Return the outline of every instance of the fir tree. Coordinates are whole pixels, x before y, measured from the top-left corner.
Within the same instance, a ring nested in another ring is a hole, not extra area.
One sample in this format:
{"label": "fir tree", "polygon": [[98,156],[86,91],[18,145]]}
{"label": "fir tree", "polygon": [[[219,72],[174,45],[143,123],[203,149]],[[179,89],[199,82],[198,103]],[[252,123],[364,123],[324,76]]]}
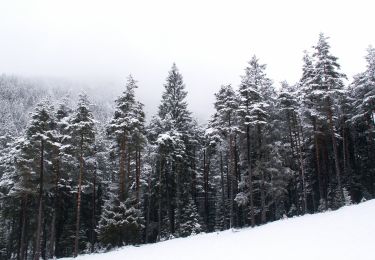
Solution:
{"label": "fir tree", "polygon": [[99,241],[107,248],[118,247],[130,243],[132,244],[139,243],[140,239],[139,235],[141,230],[143,227],[143,220],[140,210],[135,208],[130,198],[125,202],[120,200],[118,194],[118,187],[115,185],[110,185],[108,193],[107,191],[108,196],[104,203],[101,216],[99,221],[97,230],[99,237]]}
{"label": "fir tree", "polygon": [[[185,207],[186,202],[181,200],[182,196],[190,196],[191,192],[186,184],[191,182],[192,173],[189,165],[193,165],[195,160],[194,156],[188,156],[193,154],[192,132],[193,126],[193,122],[190,113],[187,108],[186,98],[187,94],[182,76],[174,63],[165,82],[161,103],[159,107],[158,116],[154,118],[151,124],[154,129],[150,136],[151,142],[157,145],[158,149],[158,161],[155,172],[159,183],[159,199],[165,198],[165,201],[159,201],[159,209],[158,226],[162,227],[161,211],[166,212],[168,217],[169,235],[176,235],[176,226],[180,227],[184,225],[184,221],[180,210]],[[161,237],[161,231],[159,227],[159,238]]]}

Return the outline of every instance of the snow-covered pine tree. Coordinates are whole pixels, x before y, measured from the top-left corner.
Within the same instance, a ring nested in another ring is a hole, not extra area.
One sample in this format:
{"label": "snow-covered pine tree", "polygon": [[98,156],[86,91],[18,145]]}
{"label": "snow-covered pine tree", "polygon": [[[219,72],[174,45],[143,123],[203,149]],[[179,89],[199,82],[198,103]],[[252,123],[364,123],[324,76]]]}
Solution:
{"label": "snow-covered pine tree", "polygon": [[[246,75],[242,76],[242,81],[239,87],[239,97],[240,105],[239,103],[238,113],[241,119],[240,123],[240,127],[245,134],[246,145],[245,152],[246,150],[247,178],[247,184],[243,183],[242,186],[248,186],[248,191],[245,198],[240,199],[245,202],[249,201],[250,207],[250,214],[251,226],[254,227],[255,223],[255,216],[253,186],[253,173],[252,166],[251,149],[251,145],[252,141],[250,139],[252,129],[251,124],[254,120],[254,111],[252,106],[255,98],[258,94],[258,81],[262,75],[257,72],[263,73],[262,68],[258,66],[257,60],[255,55],[249,63],[249,67],[245,68],[245,74]],[[243,192],[238,194],[238,199],[244,196]],[[252,145],[255,147],[255,144]]]}
{"label": "snow-covered pine tree", "polygon": [[195,131],[196,135],[196,144],[197,151],[193,154],[197,156],[200,167],[193,168],[195,169],[191,186],[196,197],[192,199],[197,202],[198,210],[203,219],[204,224],[200,227],[207,232],[211,232],[215,230],[216,221],[215,220],[215,213],[216,209],[215,202],[217,194],[215,190],[219,189],[217,179],[219,173],[216,162],[217,158],[217,151],[218,145],[215,134],[215,130],[211,128],[205,129],[201,127],[197,127]]}
{"label": "snow-covered pine tree", "polygon": [[[265,137],[267,136],[270,125],[269,124],[270,112],[274,102],[275,94],[272,86],[272,82],[265,74],[266,64],[260,64],[257,57],[253,56],[245,70],[245,74],[242,78],[242,82],[240,88],[241,101],[240,112],[242,116],[242,128],[246,135],[250,135],[250,127],[252,130],[256,139],[252,142],[251,142],[250,138],[245,137],[246,142],[247,160],[247,174],[253,174],[257,178],[258,188],[260,195],[261,222],[266,223],[266,214],[267,210],[266,205],[266,182],[264,168],[263,170],[265,156],[264,149],[267,144],[265,142]],[[250,181],[249,176],[247,176],[247,183],[241,186],[247,186],[246,196],[249,196],[249,184],[253,184],[253,180]],[[250,147],[251,143],[255,150],[254,154],[255,158],[251,161],[250,154]],[[250,209],[250,217],[253,226],[254,218],[254,209]],[[253,185],[251,185],[251,190],[253,193]],[[254,167],[250,166],[254,163]]]}
{"label": "snow-covered pine tree", "polygon": [[63,193],[72,192],[69,181],[74,167],[71,162],[72,160],[72,147],[71,138],[68,127],[69,125],[69,121],[72,111],[69,102],[69,96],[65,96],[58,105],[54,116],[55,120],[55,125],[52,137],[53,143],[51,153],[52,173],[50,194],[48,195],[52,198],[51,213],[52,216],[49,230],[50,234],[49,235],[47,255],[51,258],[56,257],[56,243],[57,239],[56,232],[58,228],[58,224],[62,223],[61,214],[62,216],[61,207],[62,207]]}
{"label": "snow-covered pine tree", "polygon": [[[31,183],[32,156],[32,152],[30,144],[23,136],[17,139],[6,136],[0,139],[0,170],[1,174],[0,181],[0,196],[1,200],[0,213],[1,217],[0,238],[1,247],[0,258],[9,259],[17,252],[18,256],[23,256],[25,249],[25,235],[27,215],[32,215],[35,213],[28,206],[33,191]],[[18,228],[12,222],[13,219],[21,219]],[[16,239],[17,232],[19,235],[19,240]]]}
{"label": "snow-covered pine tree", "polygon": [[238,98],[231,85],[223,85],[215,95],[216,100],[214,104],[216,112],[210,123],[210,128],[217,132],[220,137],[223,150],[224,163],[227,167],[226,176],[227,198],[226,198],[229,208],[229,228],[233,227],[235,216],[234,208],[235,194],[238,188],[238,176],[236,160],[237,147],[236,144],[236,137],[238,133],[237,116],[238,102]]}
{"label": "snow-covered pine tree", "polygon": [[204,138],[206,141],[205,147],[210,151],[212,159],[210,166],[212,178],[212,193],[211,200],[215,202],[214,222],[215,220],[213,231],[229,229],[228,200],[229,192],[227,195],[227,185],[228,185],[226,176],[228,172],[227,169],[227,164],[223,162],[225,159],[223,155],[226,151],[225,142],[226,144],[226,137],[222,135],[221,128],[218,111],[212,116],[212,117],[207,126],[204,136]]}
{"label": "snow-covered pine tree", "polygon": [[354,93],[355,101],[355,105],[356,114],[354,119],[358,119],[362,118],[366,120],[369,126],[374,126],[375,124],[374,114],[375,108],[375,54],[375,48],[370,46],[367,50],[366,60],[367,62],[367,67],[365,71],[356,75],[352,84],[351,83]]}
{"label": "snow-covered pine tree", "polygon": [[[161,217],[165,211],[168,221],[168,227],[167,237],[181,233],[175,228],[185,225],[181,210],[186,207],[186,201],[182,200],[182,196],[191,196],[191,188],[189,184],[193,175],[191,166],[194,164],[195,156],[188,156],[193,154],[192,129],[195,129],[191,115],[187,108],[186,98],[187,94],[182,76],[177,68],[176,64],[173,64],[166,81],[158,114],[151,122],[153,130],[150,136],[151,143],[157,145],[158,149],[156,168],[154,172],[159,180],[159,200],[158,219],[158,226],[163,228],[163,220]],[[163,231],[159,229],[159,240]]]}
{"label": "snow-covered pine tree", "polygon": [[315,51],[313,55],[316,60],[314,67],[315,74],[314,79],[315,87],[314,92],[320,101],[319,108],[325,112],[332,147],[334,160],[336,179],[338,190],[341,191],[341,196],[343,202],[344,200],[342,179],[342,175],[340,165],[338,148],[334,118],[334,114],[337,110],[338,98],[341,94],[344,86],[343,79],[347,78],[340,70],[340,66],[337,62],[337,58],[330,53],[330,46],[328,42],[328,38],[321,33],[317,45],[313,47]]}
{"label": "snow-covered pine tree", "polygon": [[89,175],[93,173],[93,165],[95,137],[95,122],[90,107],[90,103],[86,94],[82,93],[79,96],[77,107],[73,113],[69,123],[69,128],[71,135],[73,145],[74,143],[73,151],[73,155],[77,164],[77,168],[79,171],[77,175],[76,182],[77,187],[76,208],[75,234],[74,245],[74,256],[77,256],[80,251],[79,239],[81,234],[81,213],[82,191],[82,187],[84,187],[87,181]]}
{"label": "snow-covered pine tree", "polygon": [[136,244],[140,242],[140,232],[143,228],[143,219],[141,210],[135,207],[134,199],[129,198],[125,201],[121,201],[118,192],[119,188],[117,184],[110,184],[107,193],[107,197],[104,202],[100,219],[98,225],[97,230],[100,242],[108,249],[121,246],[128,244]]}
{"label": "snow-covered pine tree", "polygon": [[140,152],[145,141],[144,132],[145,115],[143,111],[143,105],[135,99],[135,90],[137,86],[136,82],[131,75],[128,78],[125,91],[116,100],[116,107],[114,115],[107,128],[108,136],[115,143],[114,148],[119,167],[118,171],[119,175],[119,194],[122,201],[126,200],[131,185],[130,180],[126,178],[131,175],[129,171],[130,167],[131,155],[133,151],[136,155],[136,177],[139,181],[139,168],[138,157],[140,160]]}
{"label": "snow-covered pine tree", "polygon": [[[320,91],[317,91],[318,86],[314,61],[307,51],[305,51],[303,58],[302,76],[297,85],[298,87],[297,91],[299,104],[298,114],[301,118],[301,125],[306,140],[310,140],[310,143],[306,143],[306,147],[312,147],[312,149],[306,149],[306,156],[310,158],[307,162],[306,167],[306,173],[314,171],[315,175],[311,183],[317,182],[318,192],[315,193],[319,196],[312,196],[313,204],[319,204],[320,202],[322,208],[327,208],[327,201],[326,178],[324,177],[323,154],[322,155],[325,140],[323,128],[323,123],[325,120],[325,113],[321,111],[321,104]],[[319,203],[313,203],[316,199]],[[315,206],[316,211],[317,206]]]}
{"label": "snow-covered pine tree", "polygon": [[37,203],[38,207],[37,224],[35,243],[35,250],[34,259],[39,260],[41,253],[41,247],[42,227],[44,215],[44,200],[46,188],[45,186],[46,180],[45,175],[45,171],[47,167],[47,160],[48,156],[47,152],[51,153],[51,146],[53,143],[53,129],[55,124],[52,112],[53,108],[48,100],[44,100],[37,105],[34,111],[31,115],[31,119],[26,132],[26,137],[31,147],[31,157],[33,161],[32,170],[31,172],[37,182],[34,188],[38,187],[38,196]]}
{"label": "snow-covered pine tree", "polygon": [[167,129],[172,127],[182,133],[186,133],[188,129],[185,128],[192,120],[190,111],[188,111],[186,98],[187,96],[187,92],[185,89],[185,85],[183,82],[183,78],[177,67],[174,62],[171,69],[168,74],[168,76],[164,85],[165,90],[162,95],[161,105],[160,103],[159,107],[158,116],[160,120],[166,119],[169,117],[173,121],[174,125],[163,125]]}
{"label": "snow-covered pine tree", "polygon": [[120,201],[118,193],[118,184],[110,184],[106,193],[107,195],[103,205],[100,219],[98,223],[97,232],[99,237],[99,241],[103,244],[101,245],[108,249],[114,247],[118,247],[124,245],[124,234],[125,232],[124,217],[126,209],[124,202]]}
{"label": "snow-covered pine tree", "polygon": [[[365,194],[370,194],[375,195],[375,162],[372,155],[375,151],[375,71],[375,48],[370,46],[367,50],[367,54],[365,58],[367,62],[367,67],[365,71],[355,76],[353,81],[350,86],[353,109],[350,121],[353,126],[355,131],[353,133],[355,140],[353,144],[357,153],[360,154],[357,166],[361,165],[363,178],[359,175],[354,176],[356,179],[356,186],[358,201],[363,197],[370,197]],[[362,179],[362,182],[357,180]],[[358,173],[359,168],[357,168]]]}
{"label": "snow-covered pine tree", "polygon": [[191,195],[186,196],[188,197],[184,196],[181,197],[182,203],[184,207],[177,211],[176,215],[179,220],[177,224],[179,225],[177,229],[177,236],[180,237],[184,237],[197,234],[201,232],[202,231],[202,227],[200,223],[200,216],[199,216],[197,208],[191,196]]}
{"label": "snow-covered pine tree", "polygon": [[300,105],[297,96],[298,92],[296,86],[291,86],[286,82],[282,82],[280,91],[278,97],[278,105],[280,117],[280,125],[284,134],[281,134],[281,141],[285,147],[286,152],[285,164],[291,169],[293,173],[299,171],[299,177],[295,176],[295,180],[291,180],[293,184],[296,183],[296,185],[291,185],[296,188],[296,193],[299,194],[294,200],[294,204],[298,205],[300,200],[303,201],[302,207],[305,214],[307,210],[307,184],[305,156],[305,152],[304,145],[305,145],[303,129],[301,121],[301,117],[299,111]]}
{"label": "snow-covered pine tree", "polygon": [[112,169],[119,173],[115,180],[118,184],[118,199],[122,202],[117,206],[125,205],[126,207],[124,214],[128,214],[126,217],[134,219],[134,223],[123,227],[128,228],[123,231],[128,235],[122,238],[122,242],[126,242],[139,243],[141,235],[141,227],[143,227],[143,220],[137,215],[140,211],[141,207],[141,187],[142,151],[146,143],[145,130],[145,115],[143,109],[143,105],[135,99],[135,90],[137,86],[136,82],[131,75],[128,78],[125,91],[116,100],[116,107],[114,115],[107,128],[107,136],[113,143],[113,149],[112,153],[118,163],[118,169]]}

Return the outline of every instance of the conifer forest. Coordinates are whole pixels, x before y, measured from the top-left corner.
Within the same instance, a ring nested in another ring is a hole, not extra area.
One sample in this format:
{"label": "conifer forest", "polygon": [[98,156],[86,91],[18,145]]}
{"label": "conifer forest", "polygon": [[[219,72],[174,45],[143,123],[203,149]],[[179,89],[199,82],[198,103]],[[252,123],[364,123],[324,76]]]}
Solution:
{"label": "conifer forest", "polygon": [[145,115],[144,106],[137,98],[137,89],[143,86],[130,75],[124,83],[121,94],[107,107],[85,92],[75,95],[61,88],[45,90],[35,80],[4,74],[0,75],[0,259],[36,260],[57,258],[110,250],[125,245],[140,245],[203,233],[257,226],[283,218],[337,209],[343,206],[375,198],[375,48],[369,47],[365,57],[367,68],[349,80],[340,67],[340,61],[331,50],[329,37],[319,34],[313,47],[301,54],[302,64],[300,80],[293,84],[282,82],[280,88],[268,77],[261,57],[253,56],[241,73],[241,84],[217,86],[214,105],[215,111],[207,122],[199,123],[189,110],[187,100],[189,86],[184,83],[183,74],[174,63],[166,76],[163,92],[156,115]]}

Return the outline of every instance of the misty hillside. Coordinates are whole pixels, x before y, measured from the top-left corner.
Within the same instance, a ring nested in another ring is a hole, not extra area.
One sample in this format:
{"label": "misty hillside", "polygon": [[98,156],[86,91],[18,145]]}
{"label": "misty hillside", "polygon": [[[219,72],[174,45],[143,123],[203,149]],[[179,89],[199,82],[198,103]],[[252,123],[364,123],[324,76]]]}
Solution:
{"label": "misty hillside", "polygon": [[85,83],[77,81],[70,81],[62,79],[26,77],[2,74],[0,77],[0,134],[4,134],[9,131],[15,135],[20,135],[25,128],[29,119],[29,114],[37,104],[44,99],[47,99],[56,105],[65,98],[69,98],[71,103],[77,102],[78,93],[85,91],[89,96],[93,103],[92,108],[97,120],[104,123],[108,120],[110,114],[113,110],[113,102],[116,92],[112,85],[106,86],[111,90],[104,93],[100,88],[95,89],[94,85],[89,85]]}
{"label": "misty hillside", "polygon": [[112,252],[88,255],[66,259],[89,260],[118,260],[122,259],[141,260],[147,260],[151,258],[167,260],[173,260],[177,259],[184,260],[196,259],[219,260],[252,258],[266,260],[298,260],[302,259],[306,260],[327,259],[352,260],[358,259],[365,260],[374,260],[373,246],[375,227],[375,201],[371,200],[358,205],[348,206],[335,211],[280,220],[276,222],[257,227],[198,235],[186,238],[175,239],[150,245],[145,245],[138,247],[129,246],[120,248]]}

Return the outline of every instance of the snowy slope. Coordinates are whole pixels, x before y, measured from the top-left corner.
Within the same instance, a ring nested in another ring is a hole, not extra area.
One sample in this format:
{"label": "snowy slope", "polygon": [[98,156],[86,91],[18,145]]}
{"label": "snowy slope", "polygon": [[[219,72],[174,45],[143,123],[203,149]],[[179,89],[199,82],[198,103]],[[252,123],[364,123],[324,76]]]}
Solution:
{"label": "snowy slope", "polygon": [[318,259],[341,260],[348,259],[375,260],[375,199],[358,205],[343,208],[336,211],[277,221],[260,227],[244,229],[238,232],[226,231],[218,233],[202,234],[187,238],[176,239],[164,242],[136,247],[128,246],[112,252],[78,257],[77,260],[115,260],[119,259],[136,260],[147,260],[152,259],[159,260],[212,260],[250,259],[265,260],[292,260],[297,259],[301,260]]}

